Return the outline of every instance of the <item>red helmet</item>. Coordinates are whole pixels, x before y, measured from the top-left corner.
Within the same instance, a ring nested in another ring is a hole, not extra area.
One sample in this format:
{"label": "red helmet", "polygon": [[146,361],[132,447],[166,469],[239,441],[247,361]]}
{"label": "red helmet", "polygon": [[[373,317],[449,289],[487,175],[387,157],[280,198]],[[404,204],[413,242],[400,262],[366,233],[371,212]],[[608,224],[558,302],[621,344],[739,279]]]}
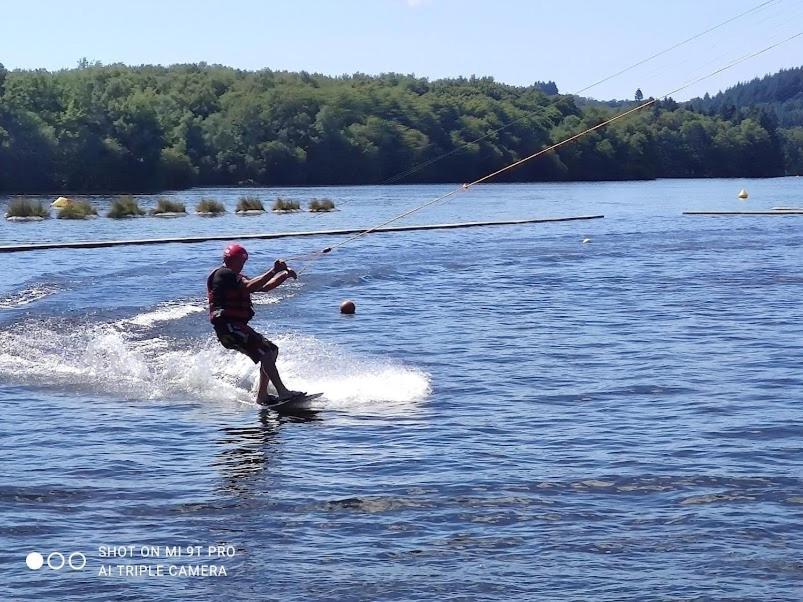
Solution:
{"label": "red helmet", "polygon": [[224,263],[228,263],[229,260],[236,257],[241,257],[245,260],[249,259],[248,258],[248,254],[245,248],[240,245],[235,243],[229,245],[225,248],[223,257]]}

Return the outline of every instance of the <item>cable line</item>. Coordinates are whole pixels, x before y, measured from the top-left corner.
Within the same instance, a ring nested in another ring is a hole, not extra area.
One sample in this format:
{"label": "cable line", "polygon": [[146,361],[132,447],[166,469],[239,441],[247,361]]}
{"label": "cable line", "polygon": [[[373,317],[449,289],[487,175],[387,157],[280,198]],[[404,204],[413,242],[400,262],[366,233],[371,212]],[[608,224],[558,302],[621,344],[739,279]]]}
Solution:
{"label": "cable line", "polygon": [[[781,0],[767,0],[720,23],[702,31],[686,39],[637,62],[611,75],[597,81],[569,95],[577,96],[589,90],[670,52],[684,45],[700,38],[730,23],[764,8],[769,5],[777,3]],[[443,154],[421,163],[413,166],[407,170],[385,180],[381,184],[389,184],[397,182],[412,174],[472,145],[482,141],[525,119],[534,116],[537,110],[533,110],[471,141],[465,143]]]}
{"label": "cable line", "polygon": [[[591,132],[595,131],[658,102],[657,98],[653,98],[624,112],[614,116],[596,125],[590,127],[559,142],[538,151],[510,164],[425,203],[409,210],[377,225],[352,236],[330,247],[307,255],[312,258],[328,253],[334,250],[390,224],[447,199],[476,185],[487,181],[522,164],[571,142]],[[799,32],[780,41],[752,53],[745,55],[710,73],[690,81],[675,89],[661,96],[666,98],[689,87],[714,76],[803,35],[803,32]]]}

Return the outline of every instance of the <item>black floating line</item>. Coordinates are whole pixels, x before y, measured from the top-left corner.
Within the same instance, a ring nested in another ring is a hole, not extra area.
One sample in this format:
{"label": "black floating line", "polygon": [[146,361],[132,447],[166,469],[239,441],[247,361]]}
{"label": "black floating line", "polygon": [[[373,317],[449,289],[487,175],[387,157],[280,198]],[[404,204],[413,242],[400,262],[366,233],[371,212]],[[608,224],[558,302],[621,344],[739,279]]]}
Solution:
{"label": "black floating line", "polygon": [[334,230],[326,230],[253,234],[238,234],[150,239],[37,243],[0,246],[0,253],[7,253],[57,249],[75,249],[98,248],[131,245],[147,245],[177,243],[194,243],[210,241],[220,241],[321,236],[354,235],[370,230],[370,234],[412,231],[508,225],[513,225],[599,219],[605,217],[602,215],[541,218],[518,220],[474,222],[386,227],[374,229],[367,228]]}

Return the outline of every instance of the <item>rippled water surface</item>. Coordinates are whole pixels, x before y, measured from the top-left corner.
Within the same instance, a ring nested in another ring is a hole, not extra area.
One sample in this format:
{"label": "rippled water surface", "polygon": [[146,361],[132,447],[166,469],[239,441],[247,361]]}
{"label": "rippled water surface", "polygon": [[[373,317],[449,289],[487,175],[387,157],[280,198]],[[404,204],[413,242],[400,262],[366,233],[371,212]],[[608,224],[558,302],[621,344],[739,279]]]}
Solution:
{"label": "rippled water surface", "polygon": [[[6,254],[0,282],[0,576],[0,599],[161,600],[177,599],[288,600],[800,600],[803,589],[803,375],[803,216],[709,218],[680,215],[690,209],[740,210],[803,205],[803,180],[788,178],[756,181],[710,180],[478,187],[410,217],[403,224],[605,214],[601,220],[369,235],[319,257],[308,254],[345,240],[338,236],[248,242],[250,275],[266,269],[276,257],[292,257],[302,277],[260,298],[253,324],[281,346],[279,367],[290,387],[325,392],[311,413],[281,417],[252,405],[253,364],[216,344],[204,315],[204,281],[225,246],[220,242]],[[172,194],[192,208],[201,197],[218,198],[231,210],[227,217],[0,223],[0,243],[238,234],[373,226],[452,189],[447,186],[248,190],[265,198],[330,196],[340,209],[332,214],[232,216],[241,189],[196,190]],[[84,554],[84,569],[48,569],[50,552]],[[171,575],[166,572],[211,567],[226,575]],[[347,297],[357,302],[356,316],[340,316],[337,306]],[[43,569],[25,567],[30,551],[44,555]],[[747,202],[734,198],[742,186],[752,193]],[[109,199],[92,198],[104,214]]]}

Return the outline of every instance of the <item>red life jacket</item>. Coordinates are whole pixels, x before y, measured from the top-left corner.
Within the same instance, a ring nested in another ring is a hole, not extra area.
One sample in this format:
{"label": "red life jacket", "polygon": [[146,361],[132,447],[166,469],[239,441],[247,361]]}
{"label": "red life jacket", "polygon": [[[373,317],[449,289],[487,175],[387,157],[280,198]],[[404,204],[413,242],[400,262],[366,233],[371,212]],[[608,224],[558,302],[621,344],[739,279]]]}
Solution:
{"label": "red life jacket", "polygon": [[216,287],[220,290],[213,290],[213,282],[217,272],[224,269],[228,270],[227,266],[221,266],[212,272],[207,279],[207,292],[209,308],[209,318],[211,322],[221,320],[239,322],[248,322],[254,315],[250,293],[247,290],[243,281],[244,277],[240,274],[236,274],[237,286],[233,287]]}

